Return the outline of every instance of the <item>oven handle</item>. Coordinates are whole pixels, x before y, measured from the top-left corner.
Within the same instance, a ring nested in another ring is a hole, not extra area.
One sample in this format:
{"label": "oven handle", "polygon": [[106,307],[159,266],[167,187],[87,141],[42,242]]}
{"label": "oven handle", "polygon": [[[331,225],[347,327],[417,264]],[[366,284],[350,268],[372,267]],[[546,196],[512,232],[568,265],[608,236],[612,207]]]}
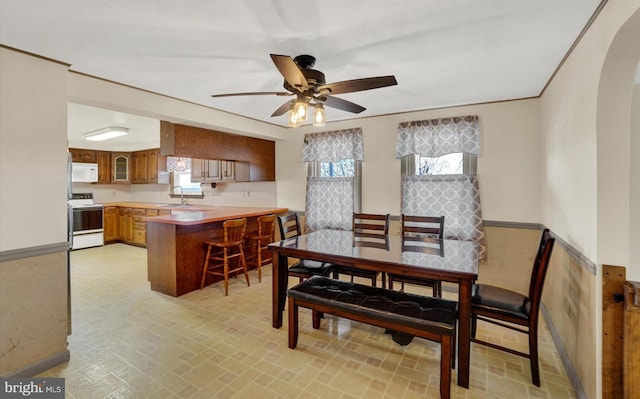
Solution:
{"label": "oven handle", "polygon": [[74,226],[73,219],[73,209],[71,205],[68,205],[68,237],[69,249],[70,251],[73,246],[73,224]]}
{"label": "oven handle", "polygon": [[73,232],[72,236],[73,235],[77,235],[76,236],[87,234],[100,233],[104,232],[104,229],[92,229],[90,230],[82,230]]}

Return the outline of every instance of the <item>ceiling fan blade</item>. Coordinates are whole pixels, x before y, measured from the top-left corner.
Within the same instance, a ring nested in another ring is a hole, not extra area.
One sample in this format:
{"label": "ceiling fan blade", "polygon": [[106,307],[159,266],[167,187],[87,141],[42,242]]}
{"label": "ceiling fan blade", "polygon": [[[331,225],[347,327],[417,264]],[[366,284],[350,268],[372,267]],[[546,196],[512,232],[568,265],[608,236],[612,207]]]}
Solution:
{"label": "ceiling fan blade", "polygon": [[290,56],[282,55],[270,54],[271,58],[278,69],[289,85],[300,92],[308,89],[307,81],[305,77],[298,66]]}
{"label": "ceiling fan blade", "polygon": [[275,110],[271,116],[272,117],[280,116],[284,114],[291,109],[291,106],[294,101],[292,100],[290,100],[281,105],[278,109]]}
{"label": "ceiling fan blade", "polygon": [[366,78],[350,80],[326,84],[318,87],[318,91],[327,90],[333,95],[367,90],[397,85],[397,82],[394,75],[385,76]]}
{"label": "ceiling fan blade", "polygon": [[329,96],[323,96],[317,99],[322,102],[327,106],[349,112],[356,113],[360,113],[367,109],[359,105],[343,99],[335,97]]}
{"label": "ceiling fan blade", "polygon": [[288,96],[292,95],[292,93],[286,92],[246,92],[244,93],[234,93],[218,94],[212,95],[210,96],[214,98],[223,97],[240,96],[261,95],[269,95],[284,96]]}

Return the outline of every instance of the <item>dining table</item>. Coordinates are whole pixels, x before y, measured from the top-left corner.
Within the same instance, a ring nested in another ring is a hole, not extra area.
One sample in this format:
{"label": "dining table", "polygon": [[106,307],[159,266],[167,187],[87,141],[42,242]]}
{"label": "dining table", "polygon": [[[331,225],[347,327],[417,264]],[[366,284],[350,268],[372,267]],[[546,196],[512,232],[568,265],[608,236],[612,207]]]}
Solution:
{"label": "dining table", "polygon": [[[478,268],[480,249],[476,242],[459,240],[407,237],[390,234],[385,236],[385,245],[361,245],[351,230],[319,230],[269,244],[273,256],[272,289],[272,304],[273,328],[282,328],[287,291],[289,258],[307,259],[361,269],[437,280],[456,283],[458,288],[458,349],[457,353],[458,385],[465,388],[469,388],[471,316],[471,288],[478,276]],[[438,251],[432,250],[436,243]],[[419,249],[424,245],[424,250]]]}

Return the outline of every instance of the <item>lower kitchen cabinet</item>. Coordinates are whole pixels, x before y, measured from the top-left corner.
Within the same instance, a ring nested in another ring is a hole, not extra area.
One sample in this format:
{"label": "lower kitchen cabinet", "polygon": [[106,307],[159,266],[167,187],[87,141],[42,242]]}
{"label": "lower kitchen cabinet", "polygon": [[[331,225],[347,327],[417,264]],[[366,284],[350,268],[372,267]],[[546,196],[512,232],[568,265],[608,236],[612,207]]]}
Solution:
{"label": "lower kitchen cabinet", "polygon": [[105,206],[104,209],[104,239],[105,243],[115,242],[120,240],[119,222],[118,207],[112,206]]}
{"label": "lower kitchen cabinet", "polygon": [[145,218],[148,216],[158,216],[171,215],[170,211],[164,210],[140,208],[136,208],[112,206],[105,206],[104,211],[104,231],[105,243],[121,242],[132,245],[146,247],[146,223]]}

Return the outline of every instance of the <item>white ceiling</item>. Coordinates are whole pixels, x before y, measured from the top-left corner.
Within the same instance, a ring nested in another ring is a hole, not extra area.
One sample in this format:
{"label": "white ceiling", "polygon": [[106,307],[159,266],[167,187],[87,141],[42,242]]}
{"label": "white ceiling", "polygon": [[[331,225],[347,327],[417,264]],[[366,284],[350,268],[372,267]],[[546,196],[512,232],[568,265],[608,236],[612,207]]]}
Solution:
{"label": "white ceiling", "polygon": [[[0,44],[16,48],[71,64],[72,70],[275,124],[286,126],[286,115],[271,119],[272,112],[290,98],[270,96],[211,98],[210,94],[262,91],[282,91],[283,79],[269,57],[270,53],[289,55],[310,54],[317,58],[315,68],[325,73],[327,82],[331,82],[392,74],[397,78],[398,86],[336,96],[368,108],[359,115],[327,108],[327,121],[460,105],[538,96],[598,6],[601,0],[408,0],[392,2],[388,0],[135,0],[121,1],[87,0],[1,0],[0,5]],[[84,107],[70,108],[70,135],[80,135],[82,129],[105,127],[105,122],[96,120],[98,113]],[[121,114],[109,118],[127,118]]]}

